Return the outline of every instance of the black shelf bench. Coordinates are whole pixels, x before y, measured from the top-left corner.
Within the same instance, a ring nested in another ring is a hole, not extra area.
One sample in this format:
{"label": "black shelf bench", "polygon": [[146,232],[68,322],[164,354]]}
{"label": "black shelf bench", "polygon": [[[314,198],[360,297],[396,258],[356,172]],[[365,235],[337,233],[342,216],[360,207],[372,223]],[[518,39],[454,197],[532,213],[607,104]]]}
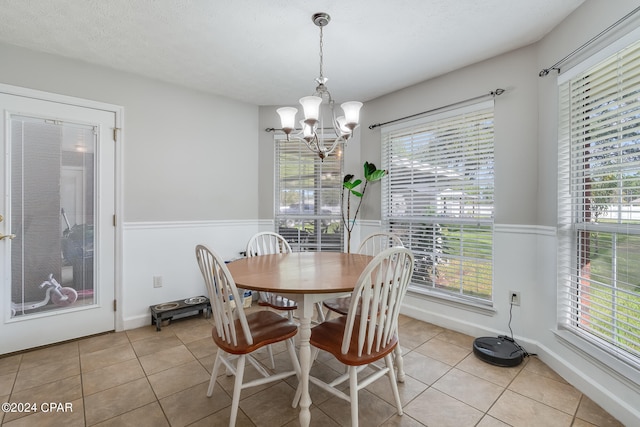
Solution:
{"label": "black shelf bench", "polygon": [[211,308],[209,298],[202,296],[198,296],[150,306],[151,314],[151,323],[156,325],[156,331],[160,331],[162,322],[164,320],[170,320],[175,316],[191,312],[197,312],[201,315],[204,314],[205,318],[209,318],[211,314]]}

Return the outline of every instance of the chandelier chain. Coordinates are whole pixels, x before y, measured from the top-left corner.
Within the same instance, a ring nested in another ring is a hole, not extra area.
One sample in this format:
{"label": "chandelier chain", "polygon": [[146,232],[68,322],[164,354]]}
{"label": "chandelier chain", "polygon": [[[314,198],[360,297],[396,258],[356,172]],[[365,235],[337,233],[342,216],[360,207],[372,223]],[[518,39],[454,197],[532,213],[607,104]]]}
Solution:
{"label": "chandelier chain", "polygon": [[324,77],[323,74],[323,28],[324,27],[320,26],[320,48],[319,52],[320,64],[320,79],[322,82]]}

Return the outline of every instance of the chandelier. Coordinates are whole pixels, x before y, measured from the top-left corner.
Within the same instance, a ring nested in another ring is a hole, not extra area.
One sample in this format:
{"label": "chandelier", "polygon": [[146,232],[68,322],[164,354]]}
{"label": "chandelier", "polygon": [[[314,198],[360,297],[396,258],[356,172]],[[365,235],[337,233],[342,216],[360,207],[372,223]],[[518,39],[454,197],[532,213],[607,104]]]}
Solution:
{"label": "chandelier", "polygon": [[[296,120],[297,108],[291,107],[284,107],[277,109],[281,122],[281,129],[287,136],[287,140],[294,139],[305,143],[308,148],[319,156],[322,160],[336,149],[339,143],[347,141],[353,134],[353,130],[359,125],[359,111],[363,104],[357,101],[345,102],[340,105],[344,114],[336,117],[333,98],[326,86],[327,79],[323,73],[323,29],[330,21],[330,16],[325,13],[317,13],[312,16],[312,20],[320,30],[320,40],[319,47],[320,67],[319,77],[314,80],[318,84],[313,95],[303,97],[299,101],[303,109],[304,119],[300,121],[301,128],[296,130]],[[329,113],[332,126],[328,129],[324,129],[323,110]],[[292,136],[293,130],[299,131]]]}

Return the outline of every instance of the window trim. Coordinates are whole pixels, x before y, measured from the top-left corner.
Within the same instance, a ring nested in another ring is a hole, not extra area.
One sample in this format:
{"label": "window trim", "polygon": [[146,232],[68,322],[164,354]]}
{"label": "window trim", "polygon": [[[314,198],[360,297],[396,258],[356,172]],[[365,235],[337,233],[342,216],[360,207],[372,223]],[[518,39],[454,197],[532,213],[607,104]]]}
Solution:
{"label": "window trim", "polygon": [[[495,282],[495,208],[495,169],[492,183],[493,187],[492,202],[493,211],[490,218],[474,219],[470,220],[462,218],[443,217],[443,223],[457,224],[462,225],[469,224],[489,226],[491,231],[491,295],[487,300],[469,295],[457,294],[453,292],[436,290],[412,283],[408,291],[418,298],[431,299],[458,308],[467,309],[487,315],[495,314],[494,304]],[[494,136],[492,147],[493,151],[493,160],[495,166],[495,103],[493,99],[488,101],[472,102],[461,106],[457,105],[442,111],[441,110],[417,119],[408,120],[381,127],[381,147],[382,169],[389,169],[386,142],[388,134],[444,120],[491,108],[494,122],[493,128]],[[386,198],[389,193],[391,185],[391,179],[382,184],[381,201],[382,225],[386,231],[391,231],[389,225],[390,221]]]}
{"label": "window trim", "polygon": [[[557,281],[556,286],[558,293],[556,327],[553,332],[561,343],[577,351],[628,384],[640,392],[640,357],[619,348],[585,329],[574,326],[563,308],[566,304],[571,304],[570,297],[565,295],[572,290],[570,272],[578,268],[576,258],[580,250],[577,241],[576,233],[580,231],[597,231],[615,233],[622,232],[626,225],[616,224],[607,225],[601,224],[595,225],[578,220],[573,210],[575,191],[568,190],[573,187],[570,159],[574,157],[571,139],[566,133],[571,124],[567,124],[564,119],[569,113],[563,110],[563,95],[570,97],[570,93],[564,95],[564,85],[579,75],[594,68],[604,61],[640,41],[640,27],[603,48],[592,53],[592,55],[560,75],[557,80],[558,100],[558,176],[557,239],[558,249],[556,257],[557,261]],[[570,222],[563,221],[563,217],[571,217]],[[637,230],[628,235],[638,234]],[[571,108],[570,103],[566,108]]]}
{"label": "window trim", "polygon": [[[273,195],[274,207],[274,220],[273,225],[275,232],[279,232],[279,221],[283,220],[302,221],[310,221],[314,222],[314,226],[324,220],[331,221],[339,221],[341,231],[342,229],[341,203],[339,203],[339,212],[335,214],[327,214],[317,213],[315,206],[313,213],[290,214],[290,215],[280,213],[280,186],[279,182],[280,178],[279,172],[281,164],[280,159],[278,155],[281,150],[278,144],[299,144],[299,151],[306,154],[308,152],[309,156],[314,159],[314,166],[322,161],[301,142],[293,140],[287,141],[286,135],[277,133],[273,135],[274,147],[274,191]],[[330,157],[339,157],[339,181],[341,184],[344,171],[344,159],[340,148],[330,155]],[[345,238],[344,233],[340,231],[340,236],[339,251],[344,250]],[[302,249],[303,245],[301,243],[289,242],[294,250],[307,250],[308,248]],[[319,245],[316,241],[314,250],[321,251],[322,241]],[[337,249],[337,247],[330,246],[324,250],[332,250]],[[315,230],[314,234],[322,234],[320,230]],[[318,187],[314,187],[315,192]]]}

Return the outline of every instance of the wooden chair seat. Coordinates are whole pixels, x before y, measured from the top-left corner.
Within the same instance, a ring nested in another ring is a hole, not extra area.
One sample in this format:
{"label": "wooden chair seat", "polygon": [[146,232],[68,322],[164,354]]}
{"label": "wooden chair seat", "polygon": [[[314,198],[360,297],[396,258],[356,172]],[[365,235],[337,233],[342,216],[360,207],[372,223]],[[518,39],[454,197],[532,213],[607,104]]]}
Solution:
{"label": "wooden chair seat", "polygon": [[[297,325],[288,319],[270,311],[259,311],[245,315],[251,333],[252,343],[248,343],[244,335],[238,335],[237,344],[233,345],[219,337],[215,330],[212,330],[212,336],[215,343],[219,348],[230,354],[248,354],[264,346],[279,342],[294,337],[297,332]],[[236,330],[242,330],[240,319],[234,321]]]}
{"label": "wooden chair seat", "polygon": [[[344,316],[348,314],[349,308],[351,304],[351,296],[346,297],[334,298],[323,301],[323,305],[329,310],[336,313]],[[326,314],[325,317],[329,317]]]}
{"label": "wooden chair seat", "polygon": [[296,301],[288,298],[280,294],[276,294],[272,293],[262,292],[259,299],[258,304],[261,306],[267,306],[279,310],[292,310],[290,311],[297,310],[298,307]]}
{"label": "wooden chair seat", "polygon": [[348,352],[343,354],[341,350],[343,343],[343,335],[345,330],[347,319],[346,315],[341,317],[323,322],[312,329],[310,344],[320,349],[328,352],[345,365],[354,366],[358,366],[370,364],[383,358],[387,355],[393,352],[398,342],[396,335],[385,345],[376,351],[377,340],[373,340],[373,350],[368,354],[358,355],[358,342],[360,338],[359,330],[360,316],[356,316],[354,330]]}

